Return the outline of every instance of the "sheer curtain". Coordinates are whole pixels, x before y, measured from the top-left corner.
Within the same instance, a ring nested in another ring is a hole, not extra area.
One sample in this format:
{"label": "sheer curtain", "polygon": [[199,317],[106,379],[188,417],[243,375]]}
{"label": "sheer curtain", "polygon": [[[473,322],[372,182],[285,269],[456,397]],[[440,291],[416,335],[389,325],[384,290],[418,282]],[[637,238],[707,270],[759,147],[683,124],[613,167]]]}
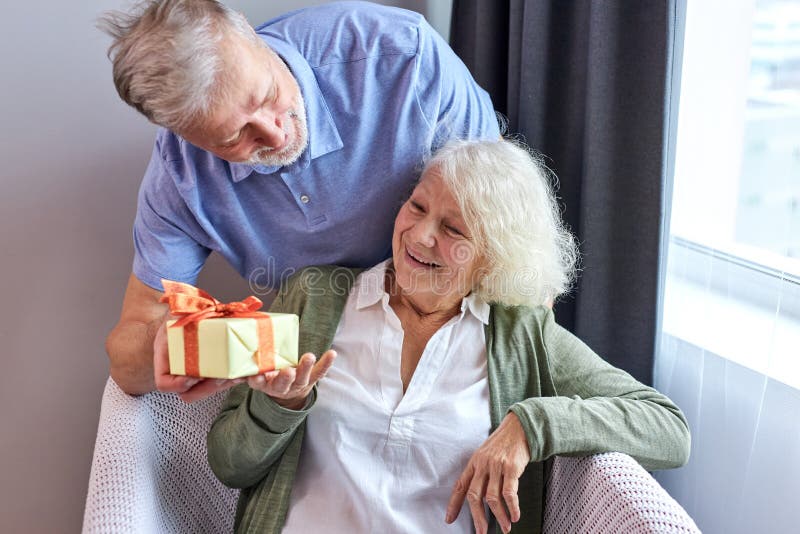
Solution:
{"label": "sheer curtain", "polygon": [[[671,332],[670,322],[697,320],[706,323],[709,316],[723,314],[722,307],[736,308],[735,299],[719,286],[735,283],[737,276],[726,260],[712,255],[702,260],[692,259],[693,253],[674,245],[670,251],[670,270],[667,286],[667,305],[675,305],[674,317],[665,317],[665,329],[656,362],[655,387],[673,399],[686,413],[692,431],[692,451],[690,462],[681,469],[656,473],[656,478],[684,507],[703,531],[708,533],[797,532],[800,524],[800,416],[800,394],[794,371],[794,384],[774,377],[778,368],[796,367],[800,345],[797,306],[800,301],[800,286],[796,279],[776,277],[761,286],[764,300],[761,319],[731,320],[726,329],[718,328],[716,333],[728,337],[727,343],[741,342],[741,349],[761,358],[761,368],[748,367]],[[686,289],[680,285],[694,285],[695,298],[677,302]],[[689,270],[699,272],[701,280],[687,283],[681,276]],[[686,313],[687,306],[697,306],[692,312]]]}
{"label": "sheer curtain", "polygon": [[800,287],[800,32],[800,2],[747,0],[734,11],[722,0],[689,3],[687,9],[671,226],[665,290],[663,327],[655,368],[655,386],[676,401],[686,413],[693,434],[692,455],[686,468],[656,474],[658,480],[686,509],[704,533],[800,532]]}

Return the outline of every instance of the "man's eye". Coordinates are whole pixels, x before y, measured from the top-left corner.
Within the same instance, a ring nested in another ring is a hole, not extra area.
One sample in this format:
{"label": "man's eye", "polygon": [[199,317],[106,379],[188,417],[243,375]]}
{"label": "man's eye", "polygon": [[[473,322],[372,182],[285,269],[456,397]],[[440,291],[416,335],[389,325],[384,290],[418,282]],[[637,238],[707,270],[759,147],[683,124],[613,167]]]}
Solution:
{"label": "man's eye", "polygon": [[236,137],[229,141],[225,142],[222,146],[224,148],[230,148],[238,144],[242,138],[241,131]]}
{"label": "man's eye", "polygon": [[412,201],[409,201],[409,204],[414,212],[424,213],[424,210],[422,206],[416,202]]}
{"label": "man's eye", "polygon": [[263,102],[262,103],[262,107],[267,107],[267,106],[275,103],[278,99],[278,89],[275,84],[268,92]]}

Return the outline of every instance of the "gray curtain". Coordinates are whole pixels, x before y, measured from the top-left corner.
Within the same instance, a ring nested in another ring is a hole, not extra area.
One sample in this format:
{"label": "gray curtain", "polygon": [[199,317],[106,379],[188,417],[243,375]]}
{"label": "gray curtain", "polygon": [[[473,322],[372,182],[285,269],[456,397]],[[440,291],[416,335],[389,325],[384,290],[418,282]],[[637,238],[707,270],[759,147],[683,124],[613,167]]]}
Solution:
{"label": "gray curtain", "polygon": [[509,117],[509,134],[520,133],[528,144],[542,154],[559,179],[565,219],[581,243],[583,269],[574,293],[555,305],[557,320],[614,365],[624,369],[643,382],[651,385],[656,338],[660,327],[660,305],[662,290],[671,176],[685,7],[682,0],[454,0],[450,42],[478,81],[492,96],[496,109]]}

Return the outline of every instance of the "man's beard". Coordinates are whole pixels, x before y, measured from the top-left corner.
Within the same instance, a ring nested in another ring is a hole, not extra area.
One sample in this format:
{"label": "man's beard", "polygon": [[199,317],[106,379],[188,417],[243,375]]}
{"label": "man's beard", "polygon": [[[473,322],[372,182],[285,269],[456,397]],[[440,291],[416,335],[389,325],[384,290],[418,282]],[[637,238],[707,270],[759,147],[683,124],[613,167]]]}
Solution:
{"label": "man's beard", "polygon": [[287,111],[287,116],[291,121],[292,129],[286,146],[278,150],[266,147],[259,148],[254,151],[246,162],[251,165],[275,166],[279,167],[284,166],[288,166],[297,161],[307,146],[308,139],[308,135],[303,98],[299,96],[293,107]]}

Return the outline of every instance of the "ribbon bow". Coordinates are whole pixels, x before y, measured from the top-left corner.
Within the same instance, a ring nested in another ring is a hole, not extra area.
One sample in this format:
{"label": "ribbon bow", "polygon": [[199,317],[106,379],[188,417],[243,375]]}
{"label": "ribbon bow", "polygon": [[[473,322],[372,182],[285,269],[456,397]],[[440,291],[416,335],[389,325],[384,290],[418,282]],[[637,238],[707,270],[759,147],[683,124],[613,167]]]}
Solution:
{"label": "ribbon bow", "polygon": [[171,327],[181,327],[191,323],[196,323],[205,319],[221,317],[233,317],[246,318],[269,317],[267,313],[258,311],[263,305],[261,300],[252,295],[241,301],[222,303],[206,292],[189,284],[162,279],[161,281],[165,291],[164,295],[160,298],[160,303],[167,303],[172,315],[180,317]]}

